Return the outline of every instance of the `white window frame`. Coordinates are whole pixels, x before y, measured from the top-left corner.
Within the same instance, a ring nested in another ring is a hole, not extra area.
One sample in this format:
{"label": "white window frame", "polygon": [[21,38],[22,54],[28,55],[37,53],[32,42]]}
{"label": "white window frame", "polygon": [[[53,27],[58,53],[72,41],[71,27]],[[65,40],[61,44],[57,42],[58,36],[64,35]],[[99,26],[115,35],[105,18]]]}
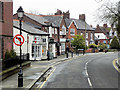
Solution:
{"label": "white window frame", "polygon": [[65,43],[61,43],[61,51],[65,51]]}
{"label": "white window frame", "polygon": [[86,38],[88,38],[88,32],[86,32]]}
{"label": "white window frame", "polygon": [[57,28],[53,28],[55,29],[55,34],[57,34]]}
{"label": "white window frame", "polygon": [[[75,29],[71,28],[70,31],[70,35],[73,36],[75,35]],[[72,31],[72,35],[71,33]]]}
{"label": "white window frame", "polygon": [[91,40],[93,40],[93,33],[91,31]]}

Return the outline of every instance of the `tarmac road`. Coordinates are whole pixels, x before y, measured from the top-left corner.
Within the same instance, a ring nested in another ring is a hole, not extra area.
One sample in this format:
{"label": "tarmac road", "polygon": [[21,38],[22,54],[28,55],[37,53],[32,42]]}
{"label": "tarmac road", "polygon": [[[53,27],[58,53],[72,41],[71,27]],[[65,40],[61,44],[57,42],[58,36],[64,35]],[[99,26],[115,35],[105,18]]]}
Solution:
{"label": "tarmac road", "polygon": [[[118,88],[118,73],[114,67],[113,68],[112,61],[117,58],[118,58],[118,54],[116,53],[107,53],[105,54],[100,54],[90,55],[82,56],[76,59],[65,62],[55,66],[56,70],[53,72],[49,78],[44,84],[41,88],[81,88],[81,90],[85,88],[86,88],[85,90],[88,88],[91,89],[89,88]],[[111,89],[107,89],[109,90]]]}

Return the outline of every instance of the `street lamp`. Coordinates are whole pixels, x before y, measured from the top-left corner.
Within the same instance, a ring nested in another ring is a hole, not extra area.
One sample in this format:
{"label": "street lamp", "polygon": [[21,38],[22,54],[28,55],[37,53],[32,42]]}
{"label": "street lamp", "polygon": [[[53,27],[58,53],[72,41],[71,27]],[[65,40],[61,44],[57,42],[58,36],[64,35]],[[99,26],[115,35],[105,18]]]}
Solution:
{"label": "street lamp", "polygon": [[[18,73],[18,87],[23,87],[23,75],[21,61],[21,56],[22,52],[21,51],[21,46],[23,45],[20,45],[20,69]],[[17,9],[18,20],[19,18],[20,31],[20,36],[22,34],[21,30],[22,24],[23,23],[21,23],[23,18],[24,12],[21,6],[20,6],[18,10]]]}
{"label": "street lamp", "polygon": [[[68,56],[69,50],[69,49],[68,45],[67,45],[66,50],[66,58],[70,57]],[[69,39],[66,39],[67,44],[68,43],[69,41]]]}

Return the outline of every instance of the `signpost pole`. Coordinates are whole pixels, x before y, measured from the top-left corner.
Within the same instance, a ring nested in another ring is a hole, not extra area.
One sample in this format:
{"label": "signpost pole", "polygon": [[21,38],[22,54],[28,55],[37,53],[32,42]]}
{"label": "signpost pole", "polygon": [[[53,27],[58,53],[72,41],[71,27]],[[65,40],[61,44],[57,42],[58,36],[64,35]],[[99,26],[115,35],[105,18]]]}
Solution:
{"label": "signpost pole", "polygon": [[[20,68],[18,74],[18,87],[23,87],[23,76],[22,67],[21,62],[22,64],[21,60],[21,56],[22,52],[21,48],[22,44],[20,46]],[[20,36],[22,34],[21,29],[22,25],[22,21],[24,13],[24,12],[21,6],[20,6],[18,10],[17,9],[18,18],[20,22],[19,21],[20,31]],[[22,42],[23,41],[19,42],[22,43]]]}

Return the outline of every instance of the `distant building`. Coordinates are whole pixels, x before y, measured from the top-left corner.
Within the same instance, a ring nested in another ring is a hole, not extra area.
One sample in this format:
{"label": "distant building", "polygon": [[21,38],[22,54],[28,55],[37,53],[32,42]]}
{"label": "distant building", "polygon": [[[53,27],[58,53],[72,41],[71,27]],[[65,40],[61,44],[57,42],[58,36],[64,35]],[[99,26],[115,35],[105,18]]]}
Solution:
{"label": "distant building", "polygon": [[99,45],[101,43],[107,44],[107,45],[109,49],[109,46],[114,36],[117,36],[117,30],[116,29],[112,27],[108,27],[108,25],[107,24],[103,24],[103,26],[101,26],[97,25],[95,32],[95,44]]}
{"label": "distant building", "polygon": [[[63,54],[65,53],[66,37],[66,26],[63,15],[38,15],[27,13],[25,13],[24,16],[23,21],[26,21],[35,25],[36,25],[40,26],[42,31],[49,33],[49,48],[52,53],[53,53],[54,57],[57,57],[57,55]],[[14,18],[15,19],[17,19],[17,15],[15,13]]]}
{"label": "distant building", "polygon": [[[26,54],[29,53],[30,59],[31,60],[38,60],[47,59],[48,42],[48,38],[49,34],[38,29],[38,27],[40,28],[39,26],[31,24],[31,23],[26,22],[22,22],[22,36],[23,36],[25,40],[22,46],[22,54]],[[14,35],[20,34],[19,23],[19,21],[17,20],[13,20],[13,36],[16,36]],[[20,56],[20,47],[15,45],[14,43],[13,46],[14,49],[18,56],[19,54]]]}
{"label": "distant building", "polygon": [[12,41],[13,37],[13,4],[12,0],[9,0],[9,2],[3,0],[1,1],[0,2],[0,59],[4,59],[5,58],[5,54],[8,49],[8,51],[12,50],[13,46],[13,39]]}
{"label": "distant building", "polygon": [[[94,33],[95,29],[94,29],[89,25],[86,23],[85,18],[85,14],[81,14],[83,15],[79,15],[79,19],[67,18],[65,18],[65,20],[67,27],[67,38],[70,40],[72,40],[74,36],[78,34],[79,35],[83,35],[85,39],[85,33],[86,35],[86,43],[87,47],[89,44],[93,44],[94,42]],[[70,42],[68,46],[71,47]]]}

